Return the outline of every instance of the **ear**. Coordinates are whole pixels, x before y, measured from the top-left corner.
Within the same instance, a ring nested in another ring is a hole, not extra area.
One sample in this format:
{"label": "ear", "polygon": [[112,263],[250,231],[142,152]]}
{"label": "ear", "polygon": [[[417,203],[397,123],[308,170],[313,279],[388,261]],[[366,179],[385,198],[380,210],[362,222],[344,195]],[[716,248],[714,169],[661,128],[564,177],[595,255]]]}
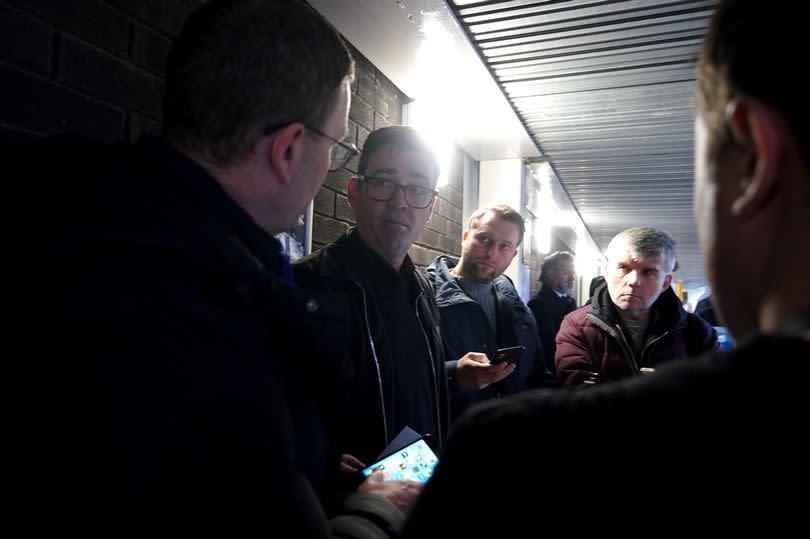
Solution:
{"label": "ear", "polygon": [[429,206],[428,205],[429,210],[428,215],[429,216],[432,214],[435,204],[437,197],[438,196],[434,195]]}
{"label": "ear", "polygon": [[672,278],[672,274],[667,274],[665,278],[664,283],[662,287],[661,292],[663,292],[668,288],[671,286]]}
{"label": "ear", "polygon": [[779,185],[781,155],[784,149],[782,140],[784,125],[778,113],[760,101],[750,98],[741,98],[733,101],[726,107],[726,118],[733,141],[742,149],[745,156],[742,166],[742,179],[740,185],[741,191],[732,204],[732,215],[743,221],[750,219],[765,207],[775,193]]}
{"label": "ear", "polygon": [[294,181],[301,161],[305,159],[305,148],[303,147],[305,131],[303,124],[299,122],[294,122],[270,135],[267,148],[269,160],[269,165],[273,173],[281,184],[288,185]]}
{"label": "ear", "polygon": [[470,232],[470,229],[467,229],[463,231],[462,237],[462,241],[466,241]]}
{"label": "ear", "polygon": [[351,177],[348,182],[347,187],[347,197],[350,204],[354,209],[354,204],[357,198],[360,187],[359,182],[356,177]]}

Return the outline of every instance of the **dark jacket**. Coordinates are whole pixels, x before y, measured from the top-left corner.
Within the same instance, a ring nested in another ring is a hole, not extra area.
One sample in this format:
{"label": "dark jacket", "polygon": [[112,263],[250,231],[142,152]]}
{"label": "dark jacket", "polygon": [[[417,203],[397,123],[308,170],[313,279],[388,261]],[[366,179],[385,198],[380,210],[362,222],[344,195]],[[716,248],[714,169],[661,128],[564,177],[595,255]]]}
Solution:
{"label": "dark jacket", "polygon": [[[497,335],[493,335],[490,324],[482,307],[466,294],[450,271],[459,261],[441,255],[435,259],[425,272],[434,286],[441,319],[442,340],[445,350],[446,366],[451,398],[451,417],[456,418],[470,405],[504,395],[513,394],[531,387],[544,387],[544,370],[543,351],[538,338],[534,319],[517,293],[508,277],[503,275],[495,279]],[[496,349],[523,345],[526,349],[517,363],[515,371],[508,378],[481,390],[462,390],[454,383],[457,360],[469,352],[482,352],[492,357]]]}
{"label": "dark jacket", "polygon": [[711,296],[707,296],[699,301],[695,307],[694,314],[700,317],[711,325],[714,326],[722,326],[717,318],[711,299]]}
{"label": "dark jacket", "polygon": [[718,348],[717,332],[702,319],[684,310],[680,301],[671,289],[664,291],[652,306],[645,342],[639,357],[633,352],[630,339],[612,302],[606,285],[601,285],[595,292],[592,303],[573,312],[565,317],[556,338],[557,348],[555,358],[557,380],[561,385],[574,386],[581,385],[595,373],[599,382],[619,379],[638,374],[641,368],[655,368],[665,362],[699,355],[704,352]]}
{"label": "dark jacket", "polygon": [[[670,363],[649,376],[636,377],[582,391],[532,391],[475,407],[456,423],[442,458],[412,512],[403,534],[406,539],[433,536],[452,529],[454,536],[467,538],[522,537],[537,524],[540,511],[561,523],[574,523],[581,534],[617,534],[622,537],[687,536],[696,529],[727,535],[767,534],[789,535],[806,521],[806,499],[784,484],[805,485],[810,479],[810,443],[804,429],[810,409],[802,377],[763,376],[771,359],[778,360],[778,372],[803,373],[810,358],[810,341],[790,336],[775,334],[751,339],[733,350],[713,353],[693,361]],[[470,499],[486,499],[487,510],[476,513],[475,518],[446,520],[445,515],[468,512]],[[554,456],[554,465],[548,467],[546,458],[537,458],[540,453]],[[504,465],[484,464],[493,455]]]}
{"label": "dark jacket", "polygon": [[[398,433],[390,427],[394,421],[393,403],[386,402],[384,387],[395,386],[394,368],[386,342],[386,330],[378,306],[371,301],[365,285],[358,274],[358,268],[366,262],[358,253],[354,242],[362,241],[354,228],[332,244],[299,261],[293,266],[296,282],[302,287],[338,293],[348,298],[351,306],[349,320],[351,328],[343,338],[348,341],[349,355],[341,360],[340,380],[325,399],[332,409],[331,432],[341,453],[350,453],[366,463],[373,462]],[[435,440],[441,447],[449,424],[449,413],[443,349],[439,333],[439,318],[432,287],[425,277],[411,265],[410,258],[405,259],[412,269],[411,286],[416,297],[417,313],[423,338],[428,342],[429,356],[421,359],[429,363],[430,379],[424,382],[429,385],[433,401],[434,422],[438,427]]]}
{"label": "dark jacket", "polygon": [[556,336],[564,317],[577,308],[575,300],[571,296],[559,297],[550,286],[544,285],[536,295],[527,304],[533,313],[537,324],[540,340],[543,347],[546,366],[550,372],[555,373],[554,359],[556,347]]}
{"label": "dark jacket", "polygon": [[337,526],[354,528],[348,534],[363,537],[362,527],[393,526],[402,515],[380,497],[356,495],[341,506],[331,506],[332,481],[339,455],[328,446],[314,396],[329,375],[328,353],[338,348],[348,305],[324,300],[279,279],[284,263],[277,240],[260,229],[202,168],[159,141],[146,138],[136,147],[109,147],[74,139],[44,141],[4,164],[21,185],[31,185],[17,202],[14,231],[16,305],[15,348],[15,470],[22,486],[16,499],[27,533],[54,525],[59,533],[93,537],[268,535],[286,527],[302,537],[328,537],[330,527],[316,493],[324,497],[328,513],[343,513]]}

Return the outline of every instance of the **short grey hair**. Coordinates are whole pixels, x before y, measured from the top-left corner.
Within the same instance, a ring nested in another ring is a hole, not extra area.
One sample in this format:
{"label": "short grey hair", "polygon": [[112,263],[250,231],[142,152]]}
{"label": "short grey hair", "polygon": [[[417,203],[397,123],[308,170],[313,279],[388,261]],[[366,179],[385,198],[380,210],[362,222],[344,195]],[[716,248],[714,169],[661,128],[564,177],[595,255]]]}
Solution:
{"label": "short grey hair", "polygon": [[635,257],[656,258],[661,258],[667,273],[671,273],[675,270],[677,263],[677,249],[675,241],[666,233],[660,230],[650,227],[637,226],[624,230],[613,237],[607,248],[608,258],[614,248],[622,241],[626,244],[631,255]]}

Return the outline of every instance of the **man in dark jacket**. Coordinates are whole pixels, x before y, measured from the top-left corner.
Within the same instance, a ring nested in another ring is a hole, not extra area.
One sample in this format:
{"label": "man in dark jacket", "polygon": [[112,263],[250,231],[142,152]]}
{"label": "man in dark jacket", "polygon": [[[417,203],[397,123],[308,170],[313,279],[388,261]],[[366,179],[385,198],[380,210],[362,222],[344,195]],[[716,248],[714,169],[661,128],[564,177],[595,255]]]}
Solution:
{"label": "man in dark jacket", "polygon": [[566,316],[557,335],[557,347],[555,358],[557,380],[561,385],[572,386],[620,379],[640,373],[642,369],[653,369],[665,362],[700,354],[718,347],[717,332],[702,319],[686,311],[670,287],[672,275],[676,262],[676,245],[666,233],[650,227],[633,227],[617,234],[608,245],[606,283],[596,289],[591,303]]}
{"label": "man in dark jacket", "polygon": [[283,279],[286,261],[273,234],[290,228],[323,182],[327,169],[339,169],[357,151],[345,141],[353,61],[337,32],[307,6],[294,1],[211,0],[189,19],[170,53],[166,83],[164,140],[146,137],[135,146],[108,147],[75,138],[49,140],[21,151],[3,170],[26,188],[15,202],[13,236],[7,244],[15,253],[13,305],[15,460],[12,466],[19,482],[13,514],[23,525],[11,527],[31,536],[61,534],[91,537],[195,536],[270,536],[282,528],[299,537],[348,536],[377,537],[395,529],[403,514],[377,491],[405,510],[418,488],[405,481],[395,487],[371,477],[341,505],[329,495],[339,456],[328,446],[313,396],[334,370],[329,360],[340,342],[347,306],[297,289]]}
{"label": "man in dark jacket", "polygon": [[556,347],[555,340],[562,321],[565,316],[577,308],[576,301],[570,296],[575,280],[575,274],[572,254],[566,251],[556,251],[545,258],[541,267],[540,279],[542,286],[536,295],[528,304],[534,315],[537,324],[540,340],[543,347],[546,366],[551,373],[555,372],[554,359]]}
{"label": "man in dark jacket", "polygon": [[356,218],[356,226],[332,244],[296,263],[294,269],[296,280],[303,287],[336,292],[349,298],[351,305],[351,329],[345,336],[351,353],[341,365],[340,378],[324,397],[331,411],[329,425],[332,438],[348,463],[356,467],[373,462],[404,427],[430,435],[441,445],[448,426],[448,402],[443,350],[439,333],[439,317],[432,286],[414,266],[407,251],[423,229],[435,201],[435,187],[439,174],[438,163],[432,151],[411,127],[393,126],[375,130],[368,137],[358,165],[358,175],[349,180],[347,194]]}
{"label": "man in dark jacket", "polygon": [[[518,295],[509,278],[503,274],[517,253],[524,234],[523,217],[508,205],[479,208],[470,216],[468,229],[463,232],[461,258],[457,260],[444,256],[437,257],[427,269],[427,276],[434,284],[441,320],[442,340],[447,358],[461,358],[446,361],[447,376],[451,398],[451,418],[457,418],[469,405],[503,395],[513,394],[530,387],[543,387],[545,369],[542,352],[532,315]],[[525,348],[520,355],[510,362],[492,363],[497,349],[516,346]]]}
{"label": "man in dark jacket", "polygon": [[[694,361],[670,363],[649,376],[635,377],[583,391],[546,394],[533,392],[481,406],[457,423],[437,469],[419,499],[404,534],[408,538],[429,535],[445,515],[465,514],[471,500],[485,499],[486,511],[450,523],[457,537],[520,537],[537,524],[538,503],[558,522],[574,523],[580,533],[617,533],[623,536],[690,535],[697,529],[720,535],[789,535],[806,523],[806,499],[785,484],[804,485],[810,479],[809,444],[805,427],[810,410],[802,376],[810,358],[810,285],[807,278],[810,238],[810,126],[805,88],[795,83],[795,53],[806,44],[806,21],[797,5],[782,1],[765,9],[759,0],[720,0],[699,54],[695,130],[695,214],[716,309],[739,342],[735,349],[711,353]],[[536,466],[538,448],[559,458],[558,466]],[[526,491],[527,485],[554,485],[530,495],[503,495]],[[508,461],[508,466],[481,464],[491,454]]]}

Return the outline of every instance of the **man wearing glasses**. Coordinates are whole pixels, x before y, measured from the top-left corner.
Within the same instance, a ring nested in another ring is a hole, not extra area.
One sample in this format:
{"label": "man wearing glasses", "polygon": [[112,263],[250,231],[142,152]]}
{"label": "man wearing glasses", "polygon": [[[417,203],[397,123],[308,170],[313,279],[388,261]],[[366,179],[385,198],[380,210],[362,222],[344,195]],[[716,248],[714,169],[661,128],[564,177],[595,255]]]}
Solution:
{"label": "man wearing glasses", "polygon": [[330,432],[348,467],[354,468],[374,460],[404,427],[433,436],[440,444],[445,435],[448,422],[448,403],[442,346],[438,331],[439,319],[432,287],[411,261],[407,251],[422,231],[434,205],[439,168],[435,155],[412,128],[392,125],[372,132],[367,139],[358,166],[358,175],[349,180],[347,193],[356,218],[356,226],[332,244],[295,264],[295,277],[300,286],[342,292],[351,299],[351,332],[347,337],[352,355],[341,364],[339,381],[331,386],[328,400],[333,417]]}
{"label": "man wearing glasses", "polygon": [[395,531],[419,486],[370,476],[352,496],[333,504],[331,480],[340,458],[329,446],[313,393],[310,359],[329,357],[342,343],[346,306],[286,283],[281,246],[272,235],[290,229],[323,183],[327,170],[340,168],[356,149],[338,141],[346,135],[354,63],[339,34],[305,3],[289,0],[209,0],[190,18],[172,47],[167,67],[163,138],[146,137],[135,146],[108,147],[76,137],[48,140],[21,151],[4,170],[31,188],[12,211],[15,252],[20,255],[11,280],[23,295],[6,297],[15,316],[13,356],[16,437],[14,468],[18,514],[30,536],[51,536],[53,531],[86,537],[192,536],[207,537],[272,535],[278,529],[299,537],[380,537]]}

